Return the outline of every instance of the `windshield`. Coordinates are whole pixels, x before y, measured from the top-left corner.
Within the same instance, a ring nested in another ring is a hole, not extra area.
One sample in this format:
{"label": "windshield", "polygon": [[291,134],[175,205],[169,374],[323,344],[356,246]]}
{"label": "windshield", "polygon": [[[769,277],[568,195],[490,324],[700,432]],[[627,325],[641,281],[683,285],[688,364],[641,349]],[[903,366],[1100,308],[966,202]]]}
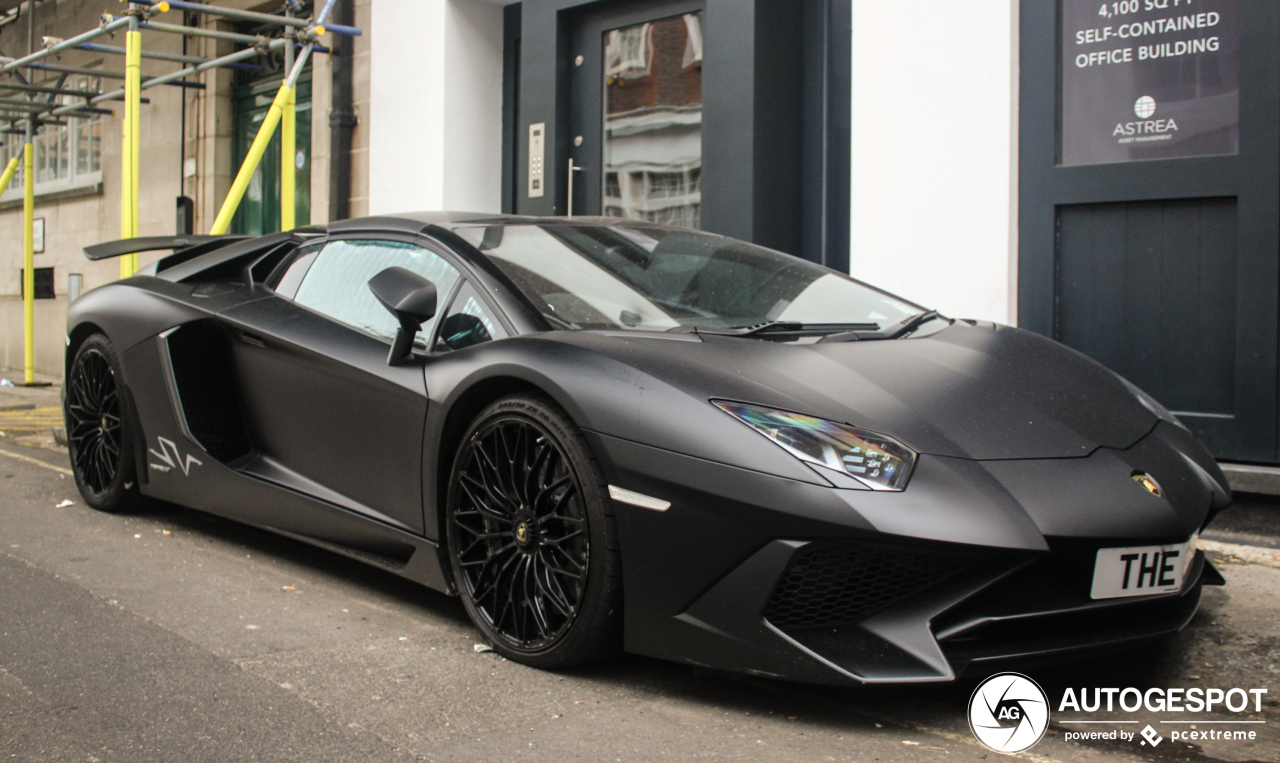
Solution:
{"label": "windshield", "polygon": [[468,225],[454,231],[490,258],[556,327],[575,329],[613,329],[672,330],[683,326],[714,328],[742,327],[777,321],[801,323],[807,328],[847,326],[853,324],[893,325],[922,309],[806,261],[725,237],[683,229],[620,225]]}

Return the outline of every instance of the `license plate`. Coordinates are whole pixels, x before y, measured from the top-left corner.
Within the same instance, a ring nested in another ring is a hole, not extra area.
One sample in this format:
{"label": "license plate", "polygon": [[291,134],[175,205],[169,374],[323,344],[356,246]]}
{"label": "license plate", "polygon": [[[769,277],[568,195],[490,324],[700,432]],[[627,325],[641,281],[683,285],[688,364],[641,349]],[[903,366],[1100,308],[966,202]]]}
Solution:
{"label": "license plate", "polygon": [[1174,545],[1098,549],[1091,593],[1091,599],[1101,599],[1143,596],[1180,591],[1190,559],[1195,553],[1194,538],[1185,543]]}

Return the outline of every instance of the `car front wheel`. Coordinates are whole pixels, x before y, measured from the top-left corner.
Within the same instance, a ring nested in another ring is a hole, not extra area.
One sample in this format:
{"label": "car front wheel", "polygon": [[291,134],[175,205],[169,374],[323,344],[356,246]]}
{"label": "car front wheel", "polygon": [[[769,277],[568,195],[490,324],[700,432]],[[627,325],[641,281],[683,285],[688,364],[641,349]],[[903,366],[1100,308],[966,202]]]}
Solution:
{"label": "car front wheel", "polygon": [[539,668],[561,668],[605,657],[619,648],[621,620],[621,568],[611,502],[601,469],[578,428],[558,406],[541,396],[521,395],[498,400],[480,413],[463,436],[451,473],[447,503],[449,555],[456,585],[470,617],[496,651],[513,660]]}

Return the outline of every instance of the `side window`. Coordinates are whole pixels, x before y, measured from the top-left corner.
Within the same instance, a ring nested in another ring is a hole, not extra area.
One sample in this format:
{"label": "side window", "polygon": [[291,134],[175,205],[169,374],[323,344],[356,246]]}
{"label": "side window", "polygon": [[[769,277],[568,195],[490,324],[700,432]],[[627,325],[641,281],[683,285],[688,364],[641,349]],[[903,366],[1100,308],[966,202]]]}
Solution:
{"label": "side window", "polygon": [[[368,281],[384,269],[395,266],[404,267],[432,281],[442,298],[452,290],[460,275],[457,270],[437,254],[414,244],[382,240],[346,240],[329,242],[316,256],[304,276],[294,298],[297,303],[357,329],[389,342],[395,337],[399,323],[375,298],[367,285]],[[418,338],[420,346],[431,333],[439,316],[437,312],[437,317],[424,324]]]}
{"label": "side window", "polygon": [[318,244],[301,248],[271,276],[268,284],[278,295],[287,299],[293,299],[302,281],[320,249],[321,245]]}
{"label": "side window", "polygon": [[509,336],[469,280],[461,286],[440,326],[436,350],[447,348],[457,350],[495,339],[503,338]]}

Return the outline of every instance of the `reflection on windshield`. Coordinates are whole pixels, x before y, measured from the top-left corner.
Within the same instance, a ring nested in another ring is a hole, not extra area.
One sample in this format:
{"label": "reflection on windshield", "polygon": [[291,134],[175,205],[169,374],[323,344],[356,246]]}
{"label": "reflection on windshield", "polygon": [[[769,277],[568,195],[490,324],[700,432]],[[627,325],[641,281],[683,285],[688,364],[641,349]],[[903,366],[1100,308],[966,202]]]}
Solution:
{"label": "reflection on windshield", "polygon": [[665,331],[681,326],[714,328],[748,326],[771,321],[797,321],[809,327],[873,323],[883,326],[899,322],[921,309],[809,262],[735,240],[689,230],[642,226],[556,225],[462,226],[454,231],[487,255],[555,326],[578,329],[625,328]]}

